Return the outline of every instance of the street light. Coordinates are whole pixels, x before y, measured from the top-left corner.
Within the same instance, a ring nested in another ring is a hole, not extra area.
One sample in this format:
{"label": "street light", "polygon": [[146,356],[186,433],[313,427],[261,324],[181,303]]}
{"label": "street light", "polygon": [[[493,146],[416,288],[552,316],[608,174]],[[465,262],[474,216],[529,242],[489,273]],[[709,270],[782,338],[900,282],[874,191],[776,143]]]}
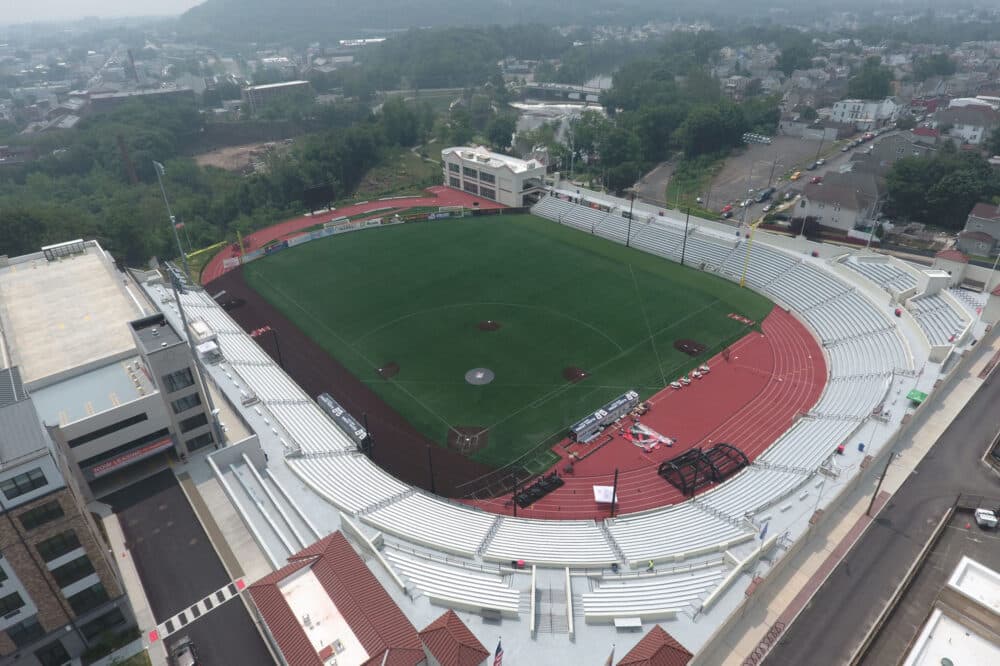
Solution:
{"label": "street light", "polygon": [[154,160],[152,162],[157,175],[158,182],[165,205],[172,230],[184,268],[185,275],[190,277],[190,273],[186,255],[181,245],[177,231],[177,223],[170,207],[169,201],[162,181],[162,177],[165,173],[165,168],[163,164]]}

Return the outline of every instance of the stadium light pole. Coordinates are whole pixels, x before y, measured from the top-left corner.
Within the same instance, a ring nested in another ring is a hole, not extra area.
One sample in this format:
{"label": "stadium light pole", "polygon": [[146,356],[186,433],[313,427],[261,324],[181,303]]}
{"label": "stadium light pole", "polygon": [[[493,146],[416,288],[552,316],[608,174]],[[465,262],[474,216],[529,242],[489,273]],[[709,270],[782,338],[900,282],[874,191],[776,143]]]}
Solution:
{"label": "stadium light pole", "polygon": [[162,177],[165,173],[165,166],[160,162],[153,160],[152,163],[157,176],[158,182],[167,212],[170,224],[184,268],[185,274],[190,277],[190,273],[186,255],[182,248],[177,229],[175,216],[173,215],[165,189],[162,181]]}
{"label": "stadium light pole", "polygon": [[636,197],[635,187],[631,188],[631,195],[629,213],[628,221],[627,234],[625,246],[630,248],[630,243],[632,220],[634,206],[634,202]]}
{"label": "stadium light pole", "polygon": [[684,266],[685,262],[686,246],[686,242],[688,234],[690,214],[690,204],[687,208],[685,222],[685,230],[683,239],[682,244],[682,248],[681,265]]}

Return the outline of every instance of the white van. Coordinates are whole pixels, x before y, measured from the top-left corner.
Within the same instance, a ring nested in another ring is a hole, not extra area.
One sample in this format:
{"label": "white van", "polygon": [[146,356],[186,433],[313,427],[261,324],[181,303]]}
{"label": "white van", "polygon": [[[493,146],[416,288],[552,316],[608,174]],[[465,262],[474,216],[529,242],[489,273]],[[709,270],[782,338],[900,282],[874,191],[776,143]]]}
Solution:
{"label": "white van", "polygon": [[981,508],[977,508],[974,514],[977,524],[982,528],[996,529],[998,523],[998,517],[993,511]]}

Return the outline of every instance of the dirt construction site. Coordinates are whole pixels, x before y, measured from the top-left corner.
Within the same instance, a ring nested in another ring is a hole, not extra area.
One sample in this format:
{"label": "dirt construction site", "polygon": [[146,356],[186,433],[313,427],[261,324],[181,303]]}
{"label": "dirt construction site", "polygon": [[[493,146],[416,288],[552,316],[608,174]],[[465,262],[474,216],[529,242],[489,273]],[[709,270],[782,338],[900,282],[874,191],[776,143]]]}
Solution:
{"label": "dirt construction site", "polygon": [[265,158],[272,152],[282,153],[289,149],[290,144],[282,142],[261,142],[257,143],[225,147],[197,155],[193,158],[199,166],[209,166],[236,172],[250,172],[260,170],[264,163]]}

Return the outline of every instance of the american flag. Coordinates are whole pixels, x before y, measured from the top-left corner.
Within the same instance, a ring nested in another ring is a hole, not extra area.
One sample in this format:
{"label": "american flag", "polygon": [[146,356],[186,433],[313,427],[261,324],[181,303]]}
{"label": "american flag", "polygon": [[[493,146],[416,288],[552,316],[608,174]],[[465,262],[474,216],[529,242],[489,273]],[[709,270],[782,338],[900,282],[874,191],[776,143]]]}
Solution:
{"label": "american flag", "polygon": [[500,641],[498,638],[498,644],[495,653],[494,661],[492,666],[502,666],[503,654],[503,649]]}

